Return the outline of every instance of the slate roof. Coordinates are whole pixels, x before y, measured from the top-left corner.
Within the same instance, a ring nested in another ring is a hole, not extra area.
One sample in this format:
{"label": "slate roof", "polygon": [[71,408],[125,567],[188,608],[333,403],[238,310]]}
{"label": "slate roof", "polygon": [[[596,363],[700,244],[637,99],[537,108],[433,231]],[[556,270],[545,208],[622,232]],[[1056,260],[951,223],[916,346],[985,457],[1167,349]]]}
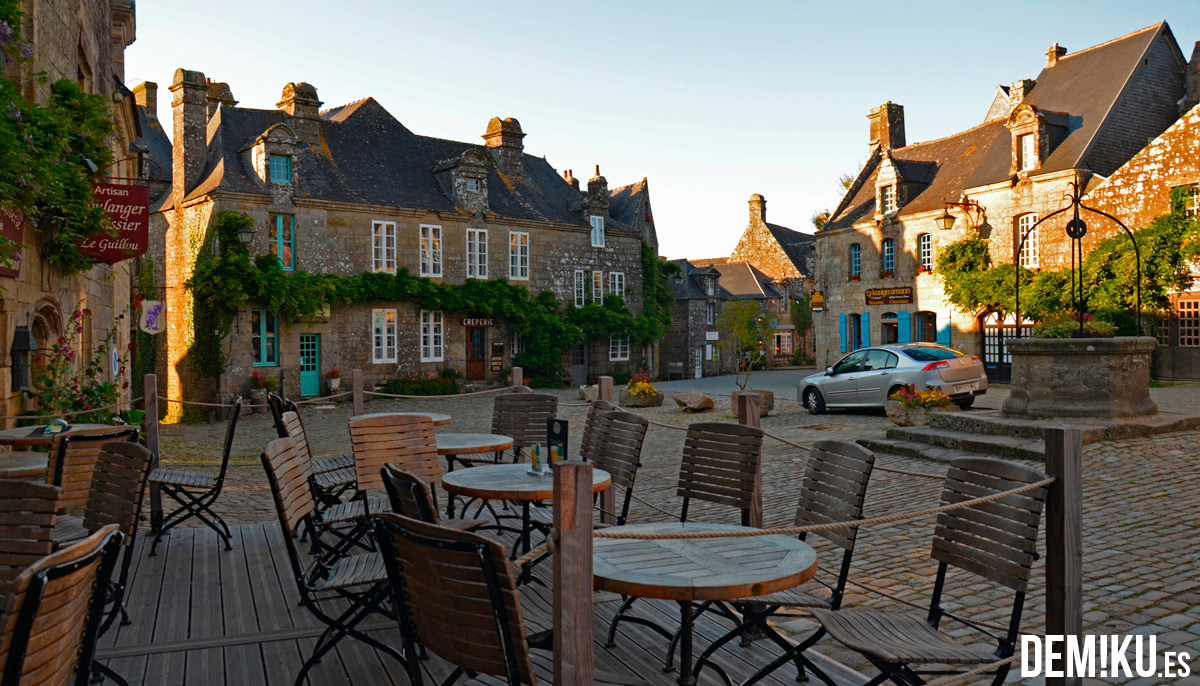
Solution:
{"label": "slate roof", "polygon": [[808,262],[815,245],[816,235],[804,233],[779,225],[767,222],[766,225],[773,236],[798,271],[802,274],[811,276],[811,270]]}
{"label": "slate roof", "polygon": [[721,274],[719,281],[720,286],[727,292],[732,299],[758,299],[781,298],[782,294],[767,275],[745,262],[736,262],[714,266]]}
{"label": "slate roof", "polygon": [[151,168],[150,173],[154,179],[169,182],[172,176],[172,163],[173,155],[171,142],[161,124],[154,113],[148,112],[145,107],[135,105],[134,109],[138,118],[140,134],[135,143],[143,147],[148,157],[160,167],[162,171]]}
{"label": "slate roof", "polygon": [[[1118,137],[1146,124],[1139,121],[1119,121],[1109,115],[1140,68],[1154,42],[1161,37],[1179,51],[1165,21],[1093,47],[1061,57],[1055,65],[1044,68],[1023,101],[1046,113],[1052,148],[1038,171],[1042,174],[1076,168],[1093,170],[1101,174],[1111,173],[1094,144],[1099,134]],[[901,209],[901,216],[942,208],[942,198],[960,200],[963,190],[1009,179],[1011,161],[1011,135],[1005,126],[1005,119],[995,119],[953,135],[892,150],[890,154],[902,180],[920,184]],[[875,215],[875,177],[881,159],[878,153],[873,155],[824,228],[844,228]]]}
{"label": "slate roof", "polygon": [[[295,154],[297,196],[367,205],[404,207],[437,211],[456,211],[456,205],[433,173],[473,147],[490,159],[486,146],[414,134],[371,97],[327,110],[320,115],[320,145],[301,144]],[[242,151],[274,124],[287,124],[290,117],[285,111],[220,106],[208,122],[208,144],[204,168],[195,187],[188,190],[185,200],[201,197],[218,189],[249,193],[267,192],[255,173],[243,161]],[[570,186],[543,157],[524,154],[522,178],[507,178],[492,164],[488,164],[488,211],[507,218],[538,220],[589,226],[581,206],[586,194]],[[623,189],[615,212],[605,224],[615,229],[634,229],[640,204],[649,205],[646,180]],[[169,193],[153,211],[168,209],[172,201]],[[643,214],[639,225],[647,225]]]}
{"label": "slate roof", "polygon": [[657,249],[658,243],[649,200],[648,180],[644,178],[639,182],[617,188],[610,191],[610,202],[609,211],[611,219],[615,219],[631,229],[638,231],[651,246]]}
{"label": "slate roof", "polygon": [[[712,273],[718,273],[710,267],[698,265],[686,259],[669,260],[680,268],[679,274],[682,278],[678,279],[674,278],[670,279],[670,285],[673,297],[678,300],[685,299],[705,299],[709,297],[706,290],[702,276]],[[722,298],[727,298],[731,295],[722,288],[718,277],[717,289],[713,297]]]}

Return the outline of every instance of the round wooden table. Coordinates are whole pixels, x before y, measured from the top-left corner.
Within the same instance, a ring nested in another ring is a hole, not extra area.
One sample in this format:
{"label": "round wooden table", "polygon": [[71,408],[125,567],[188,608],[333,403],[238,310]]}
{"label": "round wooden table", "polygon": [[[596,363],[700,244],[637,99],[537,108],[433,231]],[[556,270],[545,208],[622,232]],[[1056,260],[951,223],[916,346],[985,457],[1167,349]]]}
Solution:
{"label": "round wooden table", "polygon": [[430,418],[435,426],[443,426],[451,423],[451,416],[443,413],[429,412],[388,412],[384,413],[373,413],[356,416],[359,418],[367,418],[389,416],[426,416]]}
{"label": "round wooden table", "polygon": [[48,462],[48,453],[24,452],[12,452],[10,453],[0,453],[0,479],[34,479],[45,481],[47,476]]}
{"label": "round wooden table", "polygon": [[60,435],[85,430],[111,428],[115,429],[120,427],[101,424],[71,424],[66,431],[51,435],[42,433],[45,425],[29,426],[0,430],[0,445],[25,446],[48,446],[52,444],[55,435]]}
{"label": "round wooden table", "polygon": [[[695,685],[692,649],[693,602],[730,600],[768,594],[792,588],[812,579],[817,567],[816,554],[809,545],[792,536],[764,535],[732,538],[682,539],[594,539],[593,572],[595,588],[627,596],[673,600],[679,603],[681,613],[679,685]],[[605,529],[604,533],[670,533],[684,531],[741,531],[749,527],[696,522],[632,524]]]}

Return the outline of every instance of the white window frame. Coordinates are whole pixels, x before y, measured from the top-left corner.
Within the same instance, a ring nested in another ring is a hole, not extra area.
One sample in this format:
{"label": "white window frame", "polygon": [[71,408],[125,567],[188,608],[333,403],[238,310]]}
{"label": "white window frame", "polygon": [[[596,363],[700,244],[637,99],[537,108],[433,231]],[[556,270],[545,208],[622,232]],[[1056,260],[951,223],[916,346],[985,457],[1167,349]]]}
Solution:
{"label": "white window frame", "polygon": [[919,267],[928,270],[932,270],[933,262],[932,235],[928,233],[918,234],[918,247]]}
{"label": "white window frame", "polygon": [[530,276],[530,237],[528,232],[509,231],[509,280],[528,280]]}
{"label": "white window frame", "polygon": [[[1032,230],[1025,238],[1025,242],[1020,251],[1018,262],[1020,266],[1029,269],[1040,269],[1040,242],[1039,237],[1040,227]],[[1036,213],[1029,213],[1018,216],[1017,233],[1016,239],[1019,244],[1024,233],[1037,222],[1039,217]]]}
{"label": "white window frame", "polygon": [[486,229],[476,228],[467,228],[466,235],[467,278],[488,279],[488,238]]}
{"label": "white window frame", "polygon": [[1018,135],[1018,153],[1019,171],[1027,171],[1035,169],[1038,163],[1038,158],[1036,146],[1036,135],[1033,133]]}
{"label": "white window frame", "polygon": [[584,270],[578,269],[574,271],[574,307],[581,308],[586,304],[586,282]]}
{"label": "white window frame", "polygon": [[591,298],[592,302],[599,304],[603,303],[604,291],[604,285],[603,272],[598,270],[593,270],[591,274],[592,278],[591,283]]}
{"label": "white window frame", "polygon": [[510,357],[514,358],[518,355],[525,353],[526,349],[525,343],[521,336],[514,330],[511,334],[511,348]]}
{"label": "white window frame", "polygon": [[465,179],[465,187],[467,191],[472,192],[478,192],[482,189],[481,183],[479,179],[471,178]]}
{"label": "white window frame", "polygon": [[420,362],[440,362],[444,360],[444,319],[442,311],[433,311],[421,310],[420,315]]}
{"label": "white window frame", "polygon": [[628,361],[630,358],[630,338],[610,335],[610,344],[609,357],[610,361]]}
{"label": "white window frame", "polygon": [[372,362],[376,364],[397,362],[397,309],[372,309]]}
{"label": "white window frame", "polygon": [[423,224],[419,226],[420,240],[420,275],[428,277],[439,277],[443,276],[442,261],[442,226]]}
{"label": "white window frame", "polygon": [[715,323],[716,315],[716,302],[708,302],[706,305],[706,323],[709,325],[713,325]]}
{"label": "white window frame", "polygon": [[709,277],[706,281],[706,292],[708,296],[714,296],[716,289],[715,280]]}
{"label": "white window frame", "polygon": [[779,356],[790,355],[794,352],[793,343],[793,335],[791,331],[775,332],[775,347],[779,352]]}
{"label": "white window frame", "polygon": [[609,293],[620,296],[624,298],[626,294],[625,283],[625,276],[624,272],[609,272]]}
{"label": "white window frame", "polygon": [[589,215],[589,222],[591,225],[591,246],[601,248],[605,247],[605,218],[600,215]]}
{"label": "white window frame", "polygon": [[397,235],[395,222],[381,221],[377,220],[372,222],[372,272],[396,273],[396,245]]}

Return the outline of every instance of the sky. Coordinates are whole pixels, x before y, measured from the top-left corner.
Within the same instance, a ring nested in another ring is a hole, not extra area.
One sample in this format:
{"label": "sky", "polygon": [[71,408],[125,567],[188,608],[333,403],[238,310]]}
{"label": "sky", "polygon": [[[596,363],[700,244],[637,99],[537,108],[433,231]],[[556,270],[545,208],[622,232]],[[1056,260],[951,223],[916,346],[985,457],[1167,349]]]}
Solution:
{"label": "sky", "polygon": [[747,224],[749,195],[765,195],[769,221],[810,233],[814,213],[835,207],[841,198],[838,175],[857,172],[868,154],[867,112],[888,100],[905,106],[907,143],[939,138],[981,123],[997,85],[1037,76],[1045,63],[1045,49],[1057,42],[1073,52],[1166,20],[1187,59],[1200,36],[1200,4],[1197,0],[945,2],[804,2],[613,1],[608,3],[517,1],[499,2],[364,0],[265,2],[261,0],[153,0],[137,4],[137,41],[126,50],[126,83],[159,83],[159,116],[170,131],[170,83],[176,67],[201,71],[214,81],[226,81],[242,107],[273,108],[286,82],[308,81],[317,88],[325,108],[372,96],[409,129],[421,135],[479,142],[491,116],[519,118],[527,154],[544,155],[555,168],[586,180],[598,164],[611,189],[648,177],[661,253],[671,258],[728,256]]}

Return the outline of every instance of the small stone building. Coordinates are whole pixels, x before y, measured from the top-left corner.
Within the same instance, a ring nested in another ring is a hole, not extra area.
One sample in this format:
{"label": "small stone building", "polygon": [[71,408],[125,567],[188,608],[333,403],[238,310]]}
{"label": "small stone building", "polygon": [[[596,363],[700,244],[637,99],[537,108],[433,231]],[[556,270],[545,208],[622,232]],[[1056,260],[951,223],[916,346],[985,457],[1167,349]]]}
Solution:
{"label": "small stone building", "polygon": [[[460,284],[469,279],[507,279],[537,292],[550,291],[567,306],[581,305],[610,293],[622,294],[635,314],[642,310],[642,242],[658,251],[647,181],[611,190],[599,170],[583,186],[570,170],[560,175],[544,158],[525,153],[525,133],[516,119],[492,118],[478,144],[438,139],[413,133],[372,98],[322,111],[316,88],[306,83],[288,84],[276,109],[240,108],[227,84],[211,81],[199,72],[179,69],[171,86],[174,136],[171,190],[152,211],[152,248],[168,298],[168,326],[161,360],[168,397],[202,399],[245,391],[252,371],[280,378],[283,392],[295,396],[324,393],[326,371],[361,368],[370,384],[405,374],[453,368],[475,383],[500,380],[522,344],[499,319],[426,310],[410,301],[339,306],[308,321],[287,322],[257,303],[241,310],[224,345],[228,362],[217,388],[205,387],[186,362],[193,335],[191,296],[186,287],[214,211],[233,210],[250,215],[256,228],[249,244],[252,255],[276,254],[285,270],[347,275],[401,270],[442,283]],[[617,338],[582,343],[564,359],[564,371],[578,384],[601,375],[636,369],[654,351]]]}
{"label": "small stone building", "polygon": [[[998,89],[982,124],[941,139],[907,144],[902,106],[889,102],[869,112],[869,159],[817,237],[817,290],[823,294],[824,308],[814,313],[818,366],[828,366],[849,350],[882,342],[935,341],[982,357],[993,380],[1006,381],[1010,367],[1003,340],[1014,335],[1018,324],[1010,313],[957,311],[946,300],[940,277],[933,272],[939,250],[974,233],[988,240],[993,263],[1018,261],[1029,269],[1069,265],[1068,241],[1048,223],[1031,232],[1018,256],[1018,238],[1041,217],[1063,207],[1071,184],[1095,185],[1111,175],[1178,119],[1186,62],[1167,24],[1163,22],[1073,54],[1057,44],[1046,51],[1047,63],[1036,79],[1023,79]],[[948,213],[956,221],[950,229],[943,228],[941,219]]]}

